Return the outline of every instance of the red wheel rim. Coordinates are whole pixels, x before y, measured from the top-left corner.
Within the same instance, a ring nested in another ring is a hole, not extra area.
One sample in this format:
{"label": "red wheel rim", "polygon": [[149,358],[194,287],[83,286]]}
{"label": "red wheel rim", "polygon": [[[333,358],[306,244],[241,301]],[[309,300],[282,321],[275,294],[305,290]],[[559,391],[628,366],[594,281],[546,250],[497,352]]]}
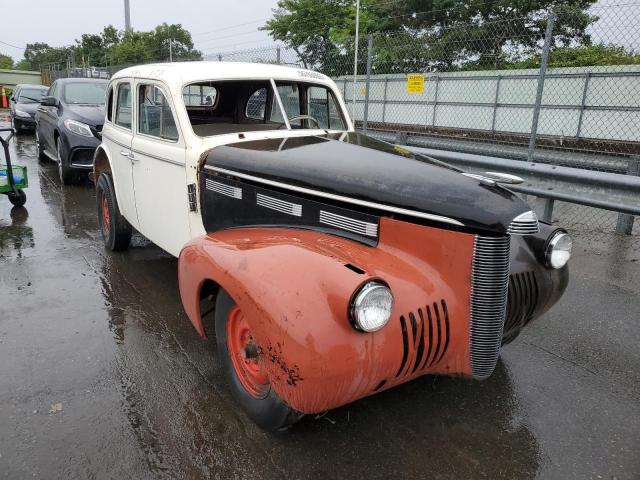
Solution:
{"label": "red wheel rim", "polygon": [[101,202],[102,212],[102,227],[104,235],[108,236],[110,228],[110,213],[108,203],[105,195],[103,193]]}
{"label": "red wheel rim", "polygon": [[269,382],[266,373],[262,367],[259,356],[252,358],[247,358],[245,346],[255,347],[249,325],[244,315],[238,306],[234,306],[229,313],[227,321],[227,345],[232,364],[238,379],[248,394],[255,398],[263,398],[268,394],[269,388]]}

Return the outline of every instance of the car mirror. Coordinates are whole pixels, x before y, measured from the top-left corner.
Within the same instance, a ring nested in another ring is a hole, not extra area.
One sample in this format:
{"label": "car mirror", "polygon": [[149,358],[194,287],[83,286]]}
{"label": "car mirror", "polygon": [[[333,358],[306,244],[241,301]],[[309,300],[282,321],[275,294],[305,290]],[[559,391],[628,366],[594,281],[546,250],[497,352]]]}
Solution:
{"label": "car mirror", "polygon": [[10,101],[15,102],[16,101],[14,96],[11,96],[10,99]]}
{"label": "car mirror", "polygon": [[52,96],[45,96],[40,100],[41,105],[54,107],[58,105],[56,98]]}

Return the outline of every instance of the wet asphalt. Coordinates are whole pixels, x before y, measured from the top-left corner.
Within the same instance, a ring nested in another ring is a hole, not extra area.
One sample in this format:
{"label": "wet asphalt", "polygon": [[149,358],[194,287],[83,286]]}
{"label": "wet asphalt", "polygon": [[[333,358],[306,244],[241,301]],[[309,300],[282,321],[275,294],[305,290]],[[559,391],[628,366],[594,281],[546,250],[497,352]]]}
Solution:
{"label": "wet asphalt", "polygon": [[[426,377],[325,414],[321,418],[306,417],[287,433],[273,435],[262,432],[245,417],[228,393],[214,342],[200,339],[181,308],[176,279],[177,261],[139,236],[127,253],[111,254],[103,249],[98,230],[93,184],[62,188],[54,163],[38,163],[33,136],[24,133],[11,143],[14,160],[29,167],[30,181],[25,209],[12,209],[7,199],[0,195],[0,479],[282,478],[307,479],[345,478],[526,479],[640,479],[640,242],[612,236],[576,240],[570,285],[561,303],[504,349],[495,374],[483,383],[460,379]],[[6,114],[0,114],[0,125],[6,124]]]}

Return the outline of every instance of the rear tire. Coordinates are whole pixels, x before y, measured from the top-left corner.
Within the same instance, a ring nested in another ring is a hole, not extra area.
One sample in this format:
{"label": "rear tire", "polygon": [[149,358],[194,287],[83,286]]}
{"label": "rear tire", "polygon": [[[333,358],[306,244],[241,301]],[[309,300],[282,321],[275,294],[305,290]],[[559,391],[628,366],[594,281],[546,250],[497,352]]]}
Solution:
{"label": "rear tire", "polygon": [[299,420],[302,415],[287,406],[270,385],[267,374],[263,372],[261,367],[262,355],[258,354],[257,358],[248,360],[238,349],[238,345],[247,345],[246,338],[251,338],[251,334],[242,312],[230,296],[222,289],[216,299],[215,318],[215,328],[217,344],[224,370],[233,394],[247,415],[261,428],[267,431],[273,432],[285,430]]}
{"label": "rear tire", "polygon": [[96,193],[98,216],[98,221],[103,240],[106,248],[112,251],[121,251],[126,250],[129,246],[132,234],[132,228],[128,221],[121,214],[118,205],[110,173],[102,173],[97,182]]}

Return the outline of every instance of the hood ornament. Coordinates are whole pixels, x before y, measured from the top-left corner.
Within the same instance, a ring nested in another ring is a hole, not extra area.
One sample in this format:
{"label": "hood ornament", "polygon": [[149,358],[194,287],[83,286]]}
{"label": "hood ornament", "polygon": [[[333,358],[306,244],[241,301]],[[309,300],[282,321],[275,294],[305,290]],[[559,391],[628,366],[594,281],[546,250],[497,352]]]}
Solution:
{"label": "hood ornament", "polygon": [[515,175],[498,172],[485,172],[482,174],[465,173],[467,172],[463,173],[463,175],[492,185],[496,183],[503,184],[507,184],[514,185],[523,183],[524,179]]}

